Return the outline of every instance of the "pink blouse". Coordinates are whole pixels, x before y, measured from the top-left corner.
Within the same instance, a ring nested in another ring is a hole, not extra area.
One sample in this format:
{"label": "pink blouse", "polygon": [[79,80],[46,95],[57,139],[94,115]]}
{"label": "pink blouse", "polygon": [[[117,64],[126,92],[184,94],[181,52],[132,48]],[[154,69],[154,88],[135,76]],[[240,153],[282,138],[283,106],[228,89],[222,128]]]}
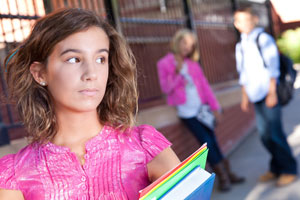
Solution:
{"label": "pink blouse", "polygon": [[59,146],[49,143],[42,145],[35,143],[28,145],[16,154],[7,155],[0,159],[0,188],[4,189],[19,190],[23,193],[25,199],[36,200],[60,200],[64,199],[75,200],[81,199],[100,200],[109,200],[138,199],[138,192],[149,184],[147,169],[147,164],[164,149],[170,146],[170,142],[160,133],[152,127],[148,125],[142,125],[122,134],[115,129],[109,126],[104,126],[100,133],[86,143],[85,164],[82,166],[74,153],[71,152],[68,147]]}

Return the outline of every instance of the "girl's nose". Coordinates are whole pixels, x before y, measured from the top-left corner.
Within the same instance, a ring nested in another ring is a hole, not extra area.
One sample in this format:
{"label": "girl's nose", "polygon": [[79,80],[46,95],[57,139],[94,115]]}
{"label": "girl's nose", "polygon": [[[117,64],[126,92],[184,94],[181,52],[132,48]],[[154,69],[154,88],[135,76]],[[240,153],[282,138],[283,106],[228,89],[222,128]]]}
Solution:
{"label": "girl's nose", "polygon": [[95,80],[97,79],[97,75],[96,68],[95,64],[91,62],[87,62],[83,64],[84,66],[83,65],[84,70],[83,75],[82,77],[83,81],[88,81]]}

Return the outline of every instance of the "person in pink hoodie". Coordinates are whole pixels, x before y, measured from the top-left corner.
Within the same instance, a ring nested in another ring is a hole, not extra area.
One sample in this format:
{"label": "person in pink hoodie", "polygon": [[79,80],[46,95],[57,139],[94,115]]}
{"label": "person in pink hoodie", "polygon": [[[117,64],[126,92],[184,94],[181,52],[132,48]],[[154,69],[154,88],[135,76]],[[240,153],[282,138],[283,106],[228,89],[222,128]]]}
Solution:
{"label": "person in pink hoodie", "polygon": [[197,45],[197,37],[193,32],[187,29],[180,29],[174,36],[171,42],[171,46],[172,52],[160,59],[157,64],[160,83],[162,91],[166,94],[168,104],[176,107],[178,116],[186,127],[191,131],[201,144],[206,142],[209,149],[208,160],[214,171],[218,177],[219,183],[219,189],[222,191],[228,191],[231,187],[231,183],[240,183],[244,182],[244,178],[238,176],[231,172],[228,160],[224,158],[222,153],[216,140],[214,130],[198,120],[197,116],[200,110],[203,105],[208,105],[217,119],[219,116],[220,106],[208,83],[198,62],[199,58],[199,51]]}
{"label": "person in pink hoodie", "polygon": [[28,38],[14,51],[7,58],[5,62],[7,83],[11,98],[15,102],[22,120],[29,133],[30,144],[15,154],[7,155],[0,159],[0,199],[27,200],[54,200],[58,199],[73,200],[77,199],[126,200],[137,200],[139,196],[139,191],[181,162],[170,147],[170,142],[154,128],[148,125],[135,126],[135,114],[137,110],[137,99],[136,66],[133,54],[123,38],[103,19],[91,11],[75,8],[59,10],[38,20]]}

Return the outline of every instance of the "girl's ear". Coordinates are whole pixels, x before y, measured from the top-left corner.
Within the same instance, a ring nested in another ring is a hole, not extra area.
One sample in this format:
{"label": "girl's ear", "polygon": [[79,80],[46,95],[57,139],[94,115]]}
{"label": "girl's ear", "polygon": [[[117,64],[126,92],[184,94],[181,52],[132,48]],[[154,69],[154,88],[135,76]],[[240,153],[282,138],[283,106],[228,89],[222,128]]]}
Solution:
{"label": "girl's ear", "polygon": [[44,64],[43,64],[39,62],[33,62],[30,67],[30,72],[32,75],[35,81],[39,84],[43,86],[46,86],[47,85],[46,74]]}

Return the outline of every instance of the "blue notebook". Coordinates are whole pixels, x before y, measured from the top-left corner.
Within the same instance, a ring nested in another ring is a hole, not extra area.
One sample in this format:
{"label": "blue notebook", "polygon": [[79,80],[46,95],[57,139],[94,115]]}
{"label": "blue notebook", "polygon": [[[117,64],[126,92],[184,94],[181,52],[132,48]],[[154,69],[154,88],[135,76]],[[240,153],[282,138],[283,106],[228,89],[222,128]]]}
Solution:
{"label": "blue notebook", "polygon": [[179,182],[176,185],[160,198],[160,200],[210,200],[211,195],[213,187],[215,176],[214,172],[211,174],[203,169],[199,166],[197,166],[190,172]]}

